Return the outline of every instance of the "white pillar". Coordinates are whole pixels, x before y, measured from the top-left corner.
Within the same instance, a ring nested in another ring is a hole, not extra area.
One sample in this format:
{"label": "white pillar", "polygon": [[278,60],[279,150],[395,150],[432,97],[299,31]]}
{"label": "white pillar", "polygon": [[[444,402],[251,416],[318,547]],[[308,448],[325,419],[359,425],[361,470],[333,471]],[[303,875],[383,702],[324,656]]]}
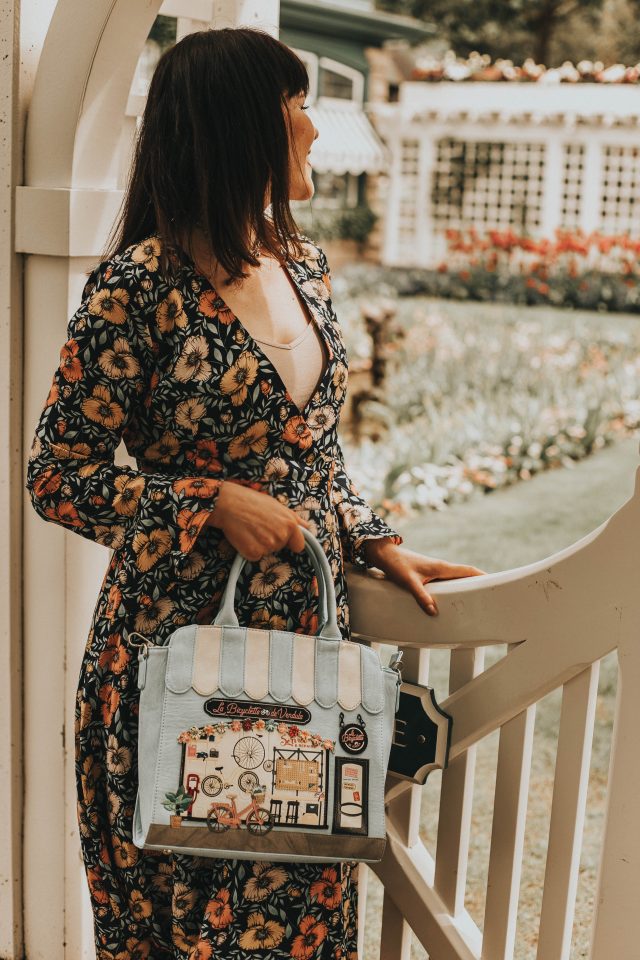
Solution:
{"label": "white pillar", "polygon": [[[0,264],[9,266],[6,276],[19,277],[19,258],[10,244],[24,256],[25,396],[23,417],[19,417],[18,383],[7,381],[8,371],[23,368],[14,333],[21,328],[17,284],[0,284],[1,337],[0,388],[6,403],[0,405],[7,429],[0,436],[13,466],[10,489],[0,488],[5,514],[17,524],[23,498],[21,432],[27,445],[45,399],[68,319],[78,306],[87,268],[95,264],[117,211],[129,119],[126,115],[128,93],[140,50],[162,2],[154,0],[29,0],[29,24],[38,8],[37,26],[48,33],[21,53],[38,70],[26,130],[24,174],[18,162],[21,152],[10,138],[1,142],[3,157],[13,157],[12,184],[7,184],[4,209],[11,209],[14,184],[25,184],[17,191],[15,235],[8,217],[0,225]],[[26,790],[23,805],[19,790],[21,763],[19,755],[20,681],[14,659],[20,644],[16,631],[20,577],[17,531],[3,539],[1,590],[6,594],[0,612],[0,718],[13,735],[0,744],[0,773],[7,767],[11,775],[0,778],[4,819],[0,819],[0,842],[8,830],[17,839],[24,828],[24,950],[20,939],[19,860],[9,841],[0,844],[0,878],[11,882],[0,886],[1,931],[0,954],[39,960],[89,960],[94,956],[92,920],[77,828],[74,743],[75,689],[92,610],[108,558],[106,550],[40,520],[28,507],[24,522],[24,763]],[[277,35],[279,4],[276,0],[214,2],[210,0],[168,0],[184,18],[206,26],[259,25]],[[0,40],[12,50],[16,3],[1,26]],[[16,60],[9,57],[0,62],[2,89],[10,89]],[[73,37],[73,58],[67,54]],[[17,95],[9,102],[16,110]]]}
{"label": "white pillar", "polygon": [[0,545],[0,729],[2,733],[0,740],[0,956],[21,956],[23,952],[22,907],[22,692],[21,621],[21,541],[20,537],[22,462],[20,415],[21,381],[21,264],[13,249],[13,192],[21,174],[21,116],[19,96],[20,65],[18,0],[3,3],[0,24],[0,88],[3,92],[0,113],[3,135],[0,139],[0,163],[3,173],[0,189],[0,275],[3,279],[0,285],[0,455],[5,466],[0,481],[0,508],[3,521]]}

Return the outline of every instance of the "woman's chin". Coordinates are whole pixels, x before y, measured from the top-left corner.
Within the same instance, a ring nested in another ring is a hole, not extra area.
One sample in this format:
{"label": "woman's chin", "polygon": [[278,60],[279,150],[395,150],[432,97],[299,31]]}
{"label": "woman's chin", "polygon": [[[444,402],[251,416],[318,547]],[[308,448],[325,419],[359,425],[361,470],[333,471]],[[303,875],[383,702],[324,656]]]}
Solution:
{"label": "woman's chin", "polygon": [[310,199],[313,197],[315,190],[315,186],[312,180],[305,180],[303,184],[299,184],[297,188],[291,191],[289,199],[293,201],[305,201]]}

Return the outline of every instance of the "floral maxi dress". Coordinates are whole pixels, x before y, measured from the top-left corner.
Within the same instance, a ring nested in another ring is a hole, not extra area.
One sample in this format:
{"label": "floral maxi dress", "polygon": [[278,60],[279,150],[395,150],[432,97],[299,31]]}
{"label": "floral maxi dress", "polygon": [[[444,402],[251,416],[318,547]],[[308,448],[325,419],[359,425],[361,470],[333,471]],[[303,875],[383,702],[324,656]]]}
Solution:
{"label": "floral maxi dress", "polygon": [[[339,323],[331,304],[329,268],[323,250],[303,236],[303,259],[286,261],[285,269],[325,343],[328,360],[315,391],[302,411],[296,407],[272,363],[185,252],[167,247],[172,270],[161,269],[162,239],[153,235],[98,265],[87,280],[80,305],[71,319],[49,395],[38,425],[29,462],[28,490],[39,515],[112,549],[80,669],[75,718],[76,770],[80,837],[92,904],[97,960],[194,960],[258,956],[267,960],[357,959],[357,864],[274,863],[202,858],[139,850],[132,842],[132,820],[137,787],[137,663],[127,642],[127,631],[137,631],[161,643],[180,625],[213,621],[235,551],[219,529],[205,524],[223,479],[267,492],[306,518],[326,553],[335,579],[339,625],[345,640],[350,638],[343,560],[366,566],[361,546],[366,539],[387,536],[400,544],[401,538],[359,497],[345,470],[337,430],[347,382],[347,357]],[[317,629],[317,585],[308,555],[284,549],[243,567],[235,597],[240,624],[314,634]],[[122,439],[137,468],[116,464],[113,454]]]}

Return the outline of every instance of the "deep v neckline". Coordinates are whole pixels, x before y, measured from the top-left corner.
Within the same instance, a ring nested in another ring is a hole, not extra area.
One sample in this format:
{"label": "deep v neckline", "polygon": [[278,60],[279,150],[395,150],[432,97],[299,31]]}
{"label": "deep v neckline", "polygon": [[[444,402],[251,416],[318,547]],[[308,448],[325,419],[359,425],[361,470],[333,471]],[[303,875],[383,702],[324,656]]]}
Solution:
{"label": "deep v neckline", "polygon": [[307,416],[313,404],[315,395],[324,387],[332,366],[333,348],[327,335],[324,318],[316,311],[316,305],[311,297],[307,295],[295,274],[295,262],[287,258],[282,262],[282,266],[308,311],[310,323],[314,323],[326,352],[323,370],[304,408],[299,408],[292,398],[290,393],[279,372],[269,357],[262,349],[259,342],[254,338],[206,275],[199,272],[193,260],[186,251],[182,251],[188,267],[192,274],[203,283],[205,288],[211,291],[230,317],[229,327],[233,324],[243,333],[245,342],[259,359],[262,365],[268,369],[297,416],[306,422]]}

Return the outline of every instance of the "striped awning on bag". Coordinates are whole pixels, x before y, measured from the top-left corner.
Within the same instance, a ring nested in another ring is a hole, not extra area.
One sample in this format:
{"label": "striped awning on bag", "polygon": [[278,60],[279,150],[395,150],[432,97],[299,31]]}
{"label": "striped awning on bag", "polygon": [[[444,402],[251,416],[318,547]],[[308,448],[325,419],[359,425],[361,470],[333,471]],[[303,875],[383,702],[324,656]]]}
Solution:
{"label": "striped awning on bag", "polygon": [[278,631],[240,627],[200,626],[191,625],[177,630],[171,640],[166,673],[166,687],[173,693],[185,693],[190,688],[202,696],[210,696],[219,690],[226,698],[246,696],[258,701],[270,696],[279,703],[292,699],[303,707],[314,701],[327,708],[339,705],[349,712],[361,706],[372,714],[381,713],[385,703],[385,680],[377,652],[362,644],[352,641],[339,641]]}

